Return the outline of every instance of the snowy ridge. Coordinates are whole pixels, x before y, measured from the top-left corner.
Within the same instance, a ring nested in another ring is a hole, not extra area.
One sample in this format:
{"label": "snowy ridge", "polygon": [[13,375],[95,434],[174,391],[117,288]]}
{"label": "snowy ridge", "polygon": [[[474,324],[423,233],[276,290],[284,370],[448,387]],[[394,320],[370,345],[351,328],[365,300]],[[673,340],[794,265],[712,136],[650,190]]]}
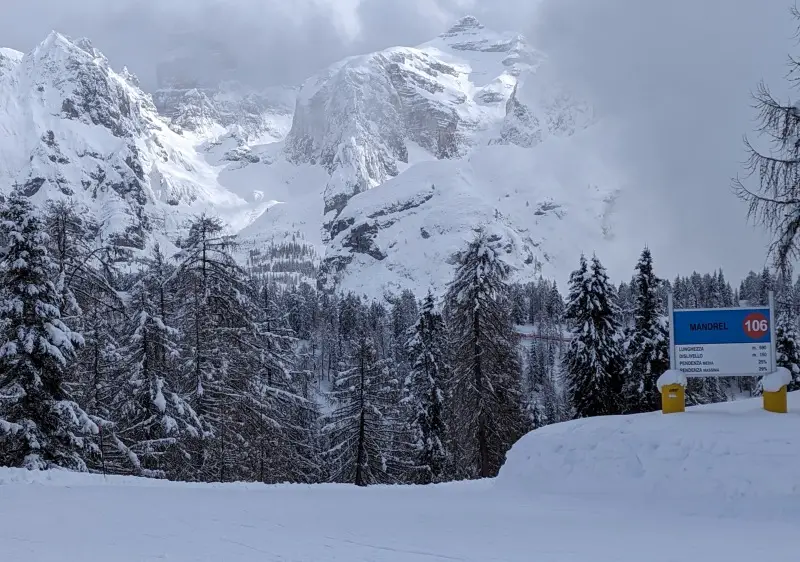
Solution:
{"label": "snowy ridge", "polygon": [[238,145],[246,146],[276,142],[283,139],[291,126],[296,94],[296,88],[271,88],[259,91],[254,91],[234,82],[225,82],[214,88],[161,88],[154,93],[154,102],[161,115],[169,119],[172,127],[178,132],[185,132],[201,141],[210,141],[213,145],[218,143],[227,136],[236,140]]}

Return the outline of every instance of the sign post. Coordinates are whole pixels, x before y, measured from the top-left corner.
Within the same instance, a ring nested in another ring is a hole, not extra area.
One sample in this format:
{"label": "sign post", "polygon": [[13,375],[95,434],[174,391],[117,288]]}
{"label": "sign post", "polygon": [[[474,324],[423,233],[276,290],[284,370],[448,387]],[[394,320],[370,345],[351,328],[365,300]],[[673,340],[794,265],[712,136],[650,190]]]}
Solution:
{"label": "sign post", "polygon": [[770,291],[768,307],[753,307],[702,309],[674,309],[672,294],[668,298],[668,310],[670,321],[670,370],[682,372],[685,377],[731,377],[744,376],[763,377],[777,372],[774,303],[774,296]]}

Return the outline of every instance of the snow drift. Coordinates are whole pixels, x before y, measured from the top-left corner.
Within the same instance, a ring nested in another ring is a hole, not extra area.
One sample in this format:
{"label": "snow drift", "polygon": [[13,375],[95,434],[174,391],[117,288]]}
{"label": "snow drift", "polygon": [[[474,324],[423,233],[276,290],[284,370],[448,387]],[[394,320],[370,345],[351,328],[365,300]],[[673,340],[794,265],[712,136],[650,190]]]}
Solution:
{"label": "snow drift", "polygon": [[541,428],[523,437],[511,450],[497,480],[497,488],[531,496],[543,493],[589,496],[605,500],[638,498],[655,506],[670,501],[715,509],[730,503],[755,504],[778,511],[788,507],[800,514],[800,398],[800,392],[789,394],[789,414],[775,414],[763,411],[761,398],[690,408],[684,413],[665,415],[660,412],[637,415],[583,419]]}

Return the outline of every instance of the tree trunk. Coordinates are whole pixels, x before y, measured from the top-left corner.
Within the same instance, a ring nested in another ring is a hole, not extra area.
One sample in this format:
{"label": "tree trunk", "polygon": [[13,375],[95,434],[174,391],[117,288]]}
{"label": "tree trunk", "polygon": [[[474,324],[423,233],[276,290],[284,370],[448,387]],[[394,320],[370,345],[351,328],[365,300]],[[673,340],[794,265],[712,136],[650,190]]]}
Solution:
{"label": "tree trunk", "polygon": [[478,403],[478,420],[477,437],[479,452],[479,462],[478,471],[481,478],[485,478],[490,477],[489,456],[487,437],[487,424],[484,400],[484,396],[482,364],[482,351],[480,343],[480,319],[479,315],[476,311],[473,315],[473,355],[475,379],[475,385]]}

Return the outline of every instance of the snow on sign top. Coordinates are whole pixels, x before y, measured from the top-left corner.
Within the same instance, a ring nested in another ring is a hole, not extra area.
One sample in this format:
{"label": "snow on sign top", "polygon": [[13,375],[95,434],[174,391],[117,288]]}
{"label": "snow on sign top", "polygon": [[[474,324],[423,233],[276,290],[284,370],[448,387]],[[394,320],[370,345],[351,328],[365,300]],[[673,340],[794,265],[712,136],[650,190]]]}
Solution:
{"label": "snow on sign top", "polygon": [[736,309],[717,309],[675,310],[673,315],[674,329],[674,345],[732,344],[771,343],[770,317],[770,308],[738,308]]}

